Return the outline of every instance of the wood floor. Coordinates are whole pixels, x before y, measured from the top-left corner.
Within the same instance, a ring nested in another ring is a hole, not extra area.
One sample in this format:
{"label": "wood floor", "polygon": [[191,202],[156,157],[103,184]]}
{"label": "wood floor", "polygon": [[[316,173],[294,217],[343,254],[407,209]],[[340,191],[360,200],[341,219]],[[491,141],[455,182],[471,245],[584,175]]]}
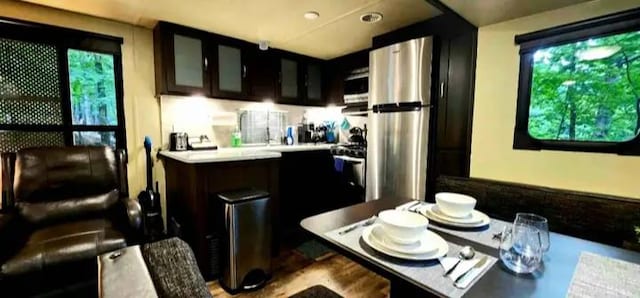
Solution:
{"label": "wood floor", "polygon": [[287,297],[314,285],[323,285],[346,298],[356,297],[379,298],[388,297],[390,286],[388,280],[372,272],[343,256],[338,254],[333,254],[315,261],[306,258],[294,250],[285,250],[273,261],[273,277],[265,287],[258,291],[231,296],[222,289],[217,281],[208,284],[210,291],[214,297]]}

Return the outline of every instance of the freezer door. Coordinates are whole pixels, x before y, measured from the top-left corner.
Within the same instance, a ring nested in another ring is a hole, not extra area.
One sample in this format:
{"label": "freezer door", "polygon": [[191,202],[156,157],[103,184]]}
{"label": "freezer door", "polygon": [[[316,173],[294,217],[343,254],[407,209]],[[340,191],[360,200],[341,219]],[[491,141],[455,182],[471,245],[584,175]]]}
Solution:
{"label": "freezer door", "polygon": [[429,121],[430,107],[422,107],[411,111],[393,112],[369,112],[370,126],[367,149],[366,184],[366,201],[389,197],[399,197],[415,199],[424,199],[426,190],[428,142]]}
{"label": "freezer door", "polygon": [[420,102],[424,105],[428,105],[430,100],[431,82],[431,69],[433,42],[433,37],[425,37],[407,41],[371,51],[369,58],[370,63],[369,86],[369,108],[379,104],[405,102]]}

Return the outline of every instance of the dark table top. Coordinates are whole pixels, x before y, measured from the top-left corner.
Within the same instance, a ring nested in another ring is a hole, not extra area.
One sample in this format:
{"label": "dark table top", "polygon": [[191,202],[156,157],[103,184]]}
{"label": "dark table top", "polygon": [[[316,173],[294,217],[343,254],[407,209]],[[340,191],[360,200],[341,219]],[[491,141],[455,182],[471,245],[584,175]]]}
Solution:
{"label": "dark table top", "polygon": [[[499,261],[466,293],[464,297],[565,297],[581,252],[589,252],[604,256],[640,264],[640,254],[611,246],[556,233],[550,233],[551,249],[545,255],[542,268],[533,274],[519,275],[509,272]],[[324,242],[329,244],[357,262],[388,278],[400,278],[427,291],[423,286],[414,283],[400,275],[389,270],[364,256],[360,255],[325,236],[326,232],[366,219],[382,210],[394,208],[410,200],[407,199],[388,198],[359,204],[331,211],[304,219],[301,226]],[[497,249],[475,243],[446,233],[438,232],[445,240],[462,245],[471,245],[478,250],[499,258],[499,254]]]}

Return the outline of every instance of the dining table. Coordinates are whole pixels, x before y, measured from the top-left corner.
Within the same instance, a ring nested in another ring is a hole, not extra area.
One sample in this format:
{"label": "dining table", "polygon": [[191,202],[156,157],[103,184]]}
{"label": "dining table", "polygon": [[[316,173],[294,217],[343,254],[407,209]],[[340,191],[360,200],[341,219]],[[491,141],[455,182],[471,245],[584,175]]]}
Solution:
{"label": "dining table", "polygon": [[[458,233],[448,232],[444,229],[430,229],[450,243],[461,246],[471,246],[478,252],[494,257],[498,260],[465,291],[463,297],[566,297],[582,253],[589,253],[612,259],[620,260],[640,265],[640,253],[553,232],[549,232],[550,248],[544,255],[540,266],[535,272],[527,274],[515,274],[499,261],[499,237],[497,245],[487,245],[462,236]],[[359,249],[355,249],[331,237],[331,232],[365,220],[385,209],[393,209],[412,200],[404,198],[383,198],[330,211],[303,219],[300,225],[316,239],[330,248],[389,280],[390,284],[390,297],[435,297],[448,296],[433,290],[427,282],[418,280],[404,274],[402,270],[397,270],[387,262],[382,262]],[[423,266],[440,266],[430,263]],[[416,266],[420,267],[421,263],[417,261]],[[603,276],[609,272],[602,272]]]}

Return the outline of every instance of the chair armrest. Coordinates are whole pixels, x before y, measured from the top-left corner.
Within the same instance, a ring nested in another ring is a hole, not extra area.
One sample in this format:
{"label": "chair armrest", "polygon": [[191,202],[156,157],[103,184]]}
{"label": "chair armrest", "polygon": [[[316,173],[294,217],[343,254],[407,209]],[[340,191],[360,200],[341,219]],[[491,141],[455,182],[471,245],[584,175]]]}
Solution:
{"label": "chair armrest", "polygon": [[[4,263],[9,256],[13,255],[22,244],[24,239],[24,235],[26,227],[21,219],[20,220],[17,214],[13,212],[5,212],[0,213],[0,265]],[[0,272],[0,279],[2,279],[2,275]]]}
{"label": "chair armrest", "polygon": [[124,198],[123,201],[127,215],[130,227],[136,232],[140,232],[142,227],[142,212],[141,207],[137,200],[130,198]]}
{"label": "chair armrest", "polygon": [[6,212],[8,213],[0,213],[0,238],[7,233],[7,230],[11,224],[12,224],[16,217],[14,213],[10,213]]}

